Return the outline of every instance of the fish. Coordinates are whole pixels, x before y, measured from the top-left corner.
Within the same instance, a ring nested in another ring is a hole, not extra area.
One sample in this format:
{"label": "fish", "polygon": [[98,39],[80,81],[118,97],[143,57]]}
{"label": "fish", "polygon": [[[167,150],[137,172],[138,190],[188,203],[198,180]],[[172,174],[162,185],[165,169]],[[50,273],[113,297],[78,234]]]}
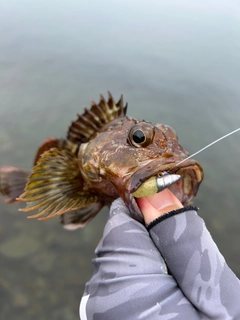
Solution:
{"label": "fish", "polygon": [[45,220],[53,217],[60,216],[61,222],[66,229],[71,230],[84,227],[105,206],[109,206],[116,198],[121,197],[133,217],[143,223],[143,216],[136,202],[137,197],[148,195],[150,186],[151,193],[158,192],[151,186],[156,185],[157,178],[166,175],[176,175],[180,178],[169,186],[169,190],[177,197],[184,206],[188,204],[197,193],[204,176],[203,169],[197,161],[189,158],[189,154],[179,143],[177,134],[170,126],[162,124],[154,124],[148,121],[135,119],[127,115],[128,104],[124,104],[122,94],[116,103],[109,91],[107,101],[101,94],[99,104],[91,100],[91,107],[87,109],[72,122],[64,139],[49,137],[39,147],[35,156],[33,170],[29,172],[20,168],[9,166],[0,167],[0,192],[5,203],[22,202],[26,203],[26,207],[18,210],[29,213],[37,209],[36,213],[27,217]]}

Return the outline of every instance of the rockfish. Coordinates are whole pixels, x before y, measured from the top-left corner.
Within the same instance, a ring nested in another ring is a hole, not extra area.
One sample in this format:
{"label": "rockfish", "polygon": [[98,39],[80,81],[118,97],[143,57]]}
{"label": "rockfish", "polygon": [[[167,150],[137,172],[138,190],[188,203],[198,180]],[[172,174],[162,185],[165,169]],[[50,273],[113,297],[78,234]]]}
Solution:
{"label": "rockfish", "polygon": [[61,215],[61,222],[68,229],[75,229],[83,226],[88,222],[106,205],[110,205],[114,199],[121,197],[135,219],[143,222],[142,215],[137,204],[135,197],[139,197],[141,187],[141,196],[145,196],[146,183],[166,173],[181,175],[180,179],[169,187],[184,206],[195,196],[203,177],[203,170],[199,163],[192,159],[181,161],[189,156],[179,143],[176,133],[170,126],[161,124],[153,124],[143,120],[139,120],[126,116],[127,106],[123,102],[123,95],[116,104],[110,93],[108,93],[108,102],[101,96],[98,104],[92,101],[91,109],[84,108],[84,112],[70,125],[66,139],[47,138],[38,149],[33,168],[31,173],[21,169],[9,166],[0,167],[0,190],[6,203],[18,201],[26,202],[27,206],[19,211],[29,212],[33,210],[38,210],[37,214],[28,217],[42,220]]}

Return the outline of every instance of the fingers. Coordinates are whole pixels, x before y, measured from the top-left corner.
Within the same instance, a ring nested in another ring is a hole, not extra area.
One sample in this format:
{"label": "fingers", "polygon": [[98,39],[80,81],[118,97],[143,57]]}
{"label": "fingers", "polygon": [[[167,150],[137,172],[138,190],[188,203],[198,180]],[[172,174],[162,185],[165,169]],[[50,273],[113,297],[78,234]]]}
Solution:
{"label": "fingers", "polygon": [[181,203],[176,197],[169,189],[165,189],[165,190],[150,196],[144,197],[137,199],[137,202],[140,209],[144,217],[145,223],[148,224],[160,216],[166,213],[183,207]]}

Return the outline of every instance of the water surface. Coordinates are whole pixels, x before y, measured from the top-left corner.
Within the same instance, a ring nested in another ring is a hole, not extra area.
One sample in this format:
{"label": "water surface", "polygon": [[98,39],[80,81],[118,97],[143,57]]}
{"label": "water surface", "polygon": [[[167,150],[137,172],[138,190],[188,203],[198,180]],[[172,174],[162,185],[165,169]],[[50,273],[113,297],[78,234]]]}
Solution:
{"label": "water surface", "polygon": [[[238,127],[240,123],[240,6],[237,0],[211,0],[207,2],[185,0],[145,1],[108,0],[102,1],[80,1],[8,0],[0,4],[0,165],[10,164],[30,169],[38,146],[46,136],[64,137],[71,120],[75,120],[76,113],[81,113],[83,105],[89,106],[90,98],[98,101],[99,93],[105,94],[109,89],[117,100],[122,92],[129,105],[128,114],[134,117],[171,125],[177,132],[181,143],[191,154],[215,139]],[[94,249],[100,239],[107,216],[107,210],[100,213],[85,229],[70,233],[61,228],[58,219],[42,222],[27,220],[25,214],[18,212],[18,206],[6,206],[1,201],[0,229],[0,318],[4,319],[67,320],[78,319],[78,307],[85,283],[90,278],[92,271],[91,259],[94,255]],[[204,168],[205,178],[195,202],[211,233],[231,268],[240,276],[240,223],[239,176],[240,137],[238,133],[196,157]]]}

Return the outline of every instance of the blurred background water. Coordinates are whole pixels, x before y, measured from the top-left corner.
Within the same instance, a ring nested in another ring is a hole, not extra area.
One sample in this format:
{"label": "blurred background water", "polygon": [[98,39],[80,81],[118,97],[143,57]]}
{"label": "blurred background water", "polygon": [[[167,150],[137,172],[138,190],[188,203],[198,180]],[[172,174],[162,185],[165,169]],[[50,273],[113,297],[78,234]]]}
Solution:
{"label": "blurred background water", "polygon": [[[192,153],[219,137],[240,126],[240,1],[228,0],[194,1],[188,0],[135,1],[131,0],[74,0],[70,1],[38,0],[9,0],[0,2],[0,165],[10,164],[30,169],[37,148],[44,138],[49,136],[64,137],[71,120],[76,120],[76,113],[82,113],[82,105],[89,106],[91,98],[98,101],[99,93],[106,94],[109,89],[117,101],[122,92],[129,105],[129,115],[154,122],[169,124],[175,129],[183,146]],[[0,319],[44,319],[72,320],[78,319],[78,308],[85,282],[91,277],[92,271],[91,259],[94,255],[94,249],[100,239],[107,216],[107,210],[103,211],[83,230],[68,232],[62,229],[57,218],[44,222],[27,220],[25,214],[18,212],[18,206],[6,206],[1,200],[0,225]],[[205,178],[195,202],[213,237],[234,272],[240,277],[240,233],[239,162],[240,150],[239,146],[240,134],[238,133],[195,157],[204,168]]]}

